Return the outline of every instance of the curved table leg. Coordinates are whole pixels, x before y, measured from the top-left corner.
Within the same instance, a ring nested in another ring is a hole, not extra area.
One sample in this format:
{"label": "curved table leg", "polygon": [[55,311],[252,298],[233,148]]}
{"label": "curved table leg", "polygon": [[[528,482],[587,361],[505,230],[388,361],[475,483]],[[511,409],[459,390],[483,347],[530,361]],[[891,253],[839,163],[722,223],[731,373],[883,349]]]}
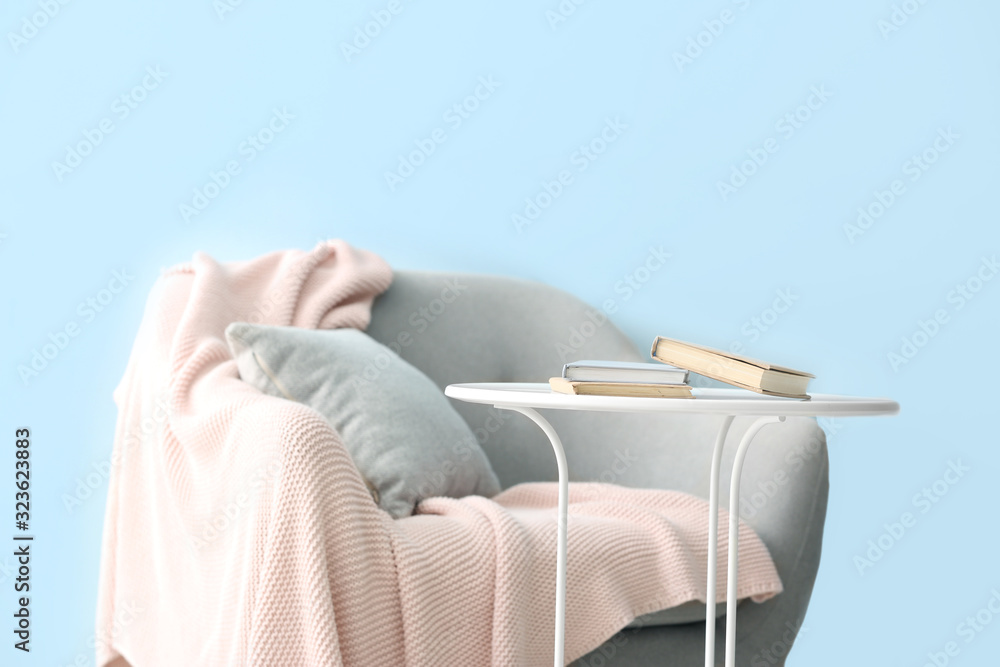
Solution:
{"label": "curved table leg", "polygon": [[[564,449],[558,435],[550,424],[532,408],[496,405],[496,408],[519,412],[535,422],[550,440],[556,458],[559,479],[558,498],[558,517],[554,655],[554,667],[564,667],[566,570],[568,507],[568,472]],[[786,421],[783,417],[763,417],[754,422],[743,437],[739,446],[731,475],[726,636],[726,667],[735,667],[735,641],[738,576],[738,544],[740,479],[747,451],[754,437],[767,424]],[[710,486],[709,542],[707,576],[706,667],[714,667],[716,588],[719,488],[721,458],[726,438],[734,417],[728,415],[720,428],[713,452]]]}
{"label": "curved table leg", "polygon": [[496,408],[509,410],[521,413],[537,424],[549,439],[557,461],[558,475],[558,519],[555,617],[554,662],[555,667],[564,667],[565,623],[567,539],[568,503],[568,473],[565,455],[561,441],[552,426],[532,408],[496,405]]}
{"label": "curved table leg", "polygon": [[739,500],[741,474],[747,451],[754,437],[766,425],[785,421],[785,416],[768,416],[757,419],[743,436],[736,454],[731,475],[729,545],[727,587],[726,642],[725,667],[736,667],[735,658],[737,601],[738,574]]}
{"label": "curved table leg", "polygon": [[719,481],[721,464],[721,458],[727,436],[735,416],[727,416],[723,421],[717,436],[712,459],[710,479],[707,577],[706,594],[707,599],[705,661],[705,667],[714,667],[715,647],[716,585],[718,542]]}

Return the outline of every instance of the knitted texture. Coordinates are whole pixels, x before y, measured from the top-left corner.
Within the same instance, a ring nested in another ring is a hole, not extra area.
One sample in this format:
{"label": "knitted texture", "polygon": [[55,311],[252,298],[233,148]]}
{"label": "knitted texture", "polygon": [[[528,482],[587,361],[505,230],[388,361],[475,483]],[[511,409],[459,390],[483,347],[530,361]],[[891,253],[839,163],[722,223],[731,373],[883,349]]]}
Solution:
{"label": "knitted texture", "polygon": [[[119,408],[104,531],[95,644],[98,665],[172,665],[523,666],[552,664],[557,486],[549,483],[519,485],[493,498],[433,498],[422,502],[414,516],[394,521],[377,507],[337,433],[318,413],[300,404],[264,395],[240,380],[223,333],[233,320],[316,328],[367,327],[372,299],[388,287],[392,272],[380,257],[331,240],[309,252],[279,251],[248,262],[221,264],[204,255],[165,273],[152,292],[123,380],[114,393]],[[708,504],[687,494],[594,484],[570,484],[566,657],[570,661],[592,650],[639,615],[705,597]],[[782,588],[766,547],[748,527],[740,525],[739,596],[767,600]],[[725,599],[725,562],[718,572],[719,601]],[[720,548],[726,549],[726,530],[720,530]]]}

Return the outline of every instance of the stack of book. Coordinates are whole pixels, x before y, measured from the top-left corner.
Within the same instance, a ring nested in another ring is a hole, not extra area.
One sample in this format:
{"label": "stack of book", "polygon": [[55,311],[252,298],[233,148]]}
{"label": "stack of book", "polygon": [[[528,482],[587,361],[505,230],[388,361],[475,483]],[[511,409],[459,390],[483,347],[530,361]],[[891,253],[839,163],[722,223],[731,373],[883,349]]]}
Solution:
{"label": "stack of book", "polygon": [[550,386],[553,391],[566,394],[674,398],[692,398],[691,386],[686,385],[689,371],[744,389],[768,395],[809,400],[807,390],[812,374],[707,347],[658,336],[653,343],[651,356],[662,364],[587,360],[565,364],[562,377],[550,378]]}
{"label": "stack of book", "polygon": [[551,378],[549,383],[552,390],[560,393],[584,395],[683,398],[692,398],[691,388],[687,383],[687,371],[679,368],[658,363],[622,362],[593,360],[582,360],[564,365],[562,377]]}

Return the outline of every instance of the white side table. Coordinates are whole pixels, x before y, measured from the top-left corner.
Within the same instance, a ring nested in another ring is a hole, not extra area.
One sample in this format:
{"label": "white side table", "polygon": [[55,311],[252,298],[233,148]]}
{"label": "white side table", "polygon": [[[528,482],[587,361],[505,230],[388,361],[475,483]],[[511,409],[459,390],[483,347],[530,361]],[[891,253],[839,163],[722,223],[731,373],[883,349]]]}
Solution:
{"label": "white side table", "polygon": [[787,416],[820,416],[837,417],[891,415],[899,412],[898,402],[887,399],[814,394],[809,401],[766,396],[739,389],[694,389],[695,399],[681,399],[569,395],[552,392],[546,383],[472,383],[448,385],[445,395],[455,399],[519,412],[535,422],[549,438],[557,460],[559,478],[555,639],[554,666],[564,666],[566,562],[568,501],[568,475],[564,451],[557,432],[534,408],[644,413],[659,412],[714,414],[725,416],[715,444],[710,474],[709,527],[705,666],[714,667],[716,590],[719,484],[722,451],[730,426],[736,416],[758,416],[741,440],[731,475],[725,667],[735,667],[735,647],[740,477],[747,450],[755,435],[767,424],[784,421]]}

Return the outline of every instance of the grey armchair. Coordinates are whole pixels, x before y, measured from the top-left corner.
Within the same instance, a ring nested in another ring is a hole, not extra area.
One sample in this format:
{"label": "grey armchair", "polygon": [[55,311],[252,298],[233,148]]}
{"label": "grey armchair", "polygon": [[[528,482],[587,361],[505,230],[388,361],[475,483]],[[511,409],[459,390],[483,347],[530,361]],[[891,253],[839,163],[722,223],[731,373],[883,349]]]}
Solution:
{"label": "grey armchair", "polygon": [[[389,290],[375,302],[369,334],[400,353],[442,387],[452,383],[483,381],[544,381],[560,371],[565,349],[573,350],[567,358],[646,359],[610,321],[603,322],[598,310],[559,290],[533,282],[500,277],[400,271]],[[806,613],[819,563],[828,491],[828,463],[824,433],[813,419],[793,418],[762,430],[746,458],[742,486],[743,516],[768,546],[786,590],[765,604],[746,602],[740,606],[737,636],[737,664],[752,667],[783,665]],[[566,451],[572,481],[609,481],[631,487],[676,489],[707,498],[712,447],[722,418],[702,415],[650,415],[549,411],[545,415],[559,432]],[[672,613],[646,616],[573,664],[582,667],[606,665],[700,667],[704,662],[705,604],[695,603]],[[537,427],[520,415],[472,404],[452,402],[478,436],[503,486],[556,479],[556,468],[549,443]],[[737,445],[752,419],[736,419],[727,440],[721,479],[728,479]],[[723,615],[717,625],[717,663],[722,664],[725,631]],[[728,485],[721,484],[721,506],[728,506]]]}

